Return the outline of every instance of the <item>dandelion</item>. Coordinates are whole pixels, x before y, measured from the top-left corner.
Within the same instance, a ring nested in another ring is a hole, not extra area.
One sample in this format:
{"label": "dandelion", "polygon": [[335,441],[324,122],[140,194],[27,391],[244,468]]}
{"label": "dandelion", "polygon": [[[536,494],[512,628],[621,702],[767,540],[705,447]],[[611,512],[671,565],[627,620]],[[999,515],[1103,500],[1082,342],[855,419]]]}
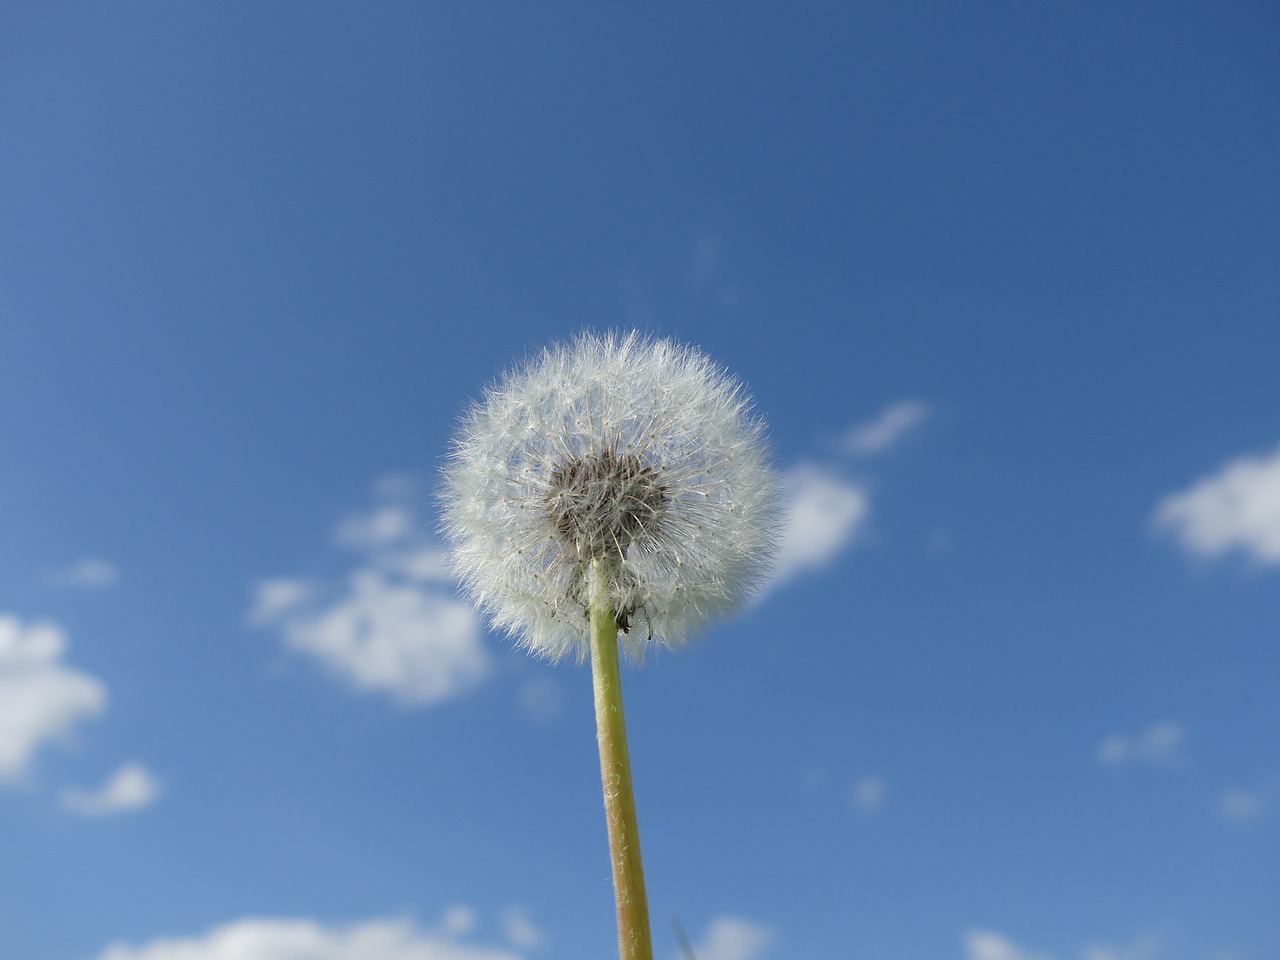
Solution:
{"label": "dandelion", "polygon": [[752,596],[772,562],[778,514],[777,484],[763,441],[763,431],[740,384],[696,350],[632,333],[625,336],[583,334],[570,344],[550,348],[504,376],[466,415],[444,476],[444,532],[451,543],[454,568],[464,586],[495,623],[533,652],[551,659],[590,657],[623,958],[649,958],[651,951],[619,684],[618,647],[636,661],[652,646],[679,647],[709,621],[732,612]]}

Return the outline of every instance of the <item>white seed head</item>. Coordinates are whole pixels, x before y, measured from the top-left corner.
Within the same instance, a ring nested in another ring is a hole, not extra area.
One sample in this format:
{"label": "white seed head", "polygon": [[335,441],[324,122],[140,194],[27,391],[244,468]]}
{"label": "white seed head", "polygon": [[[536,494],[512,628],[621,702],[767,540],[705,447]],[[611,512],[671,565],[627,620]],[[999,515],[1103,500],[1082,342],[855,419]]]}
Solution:
{"label": "white seed head", "polygon": [[638,659],[647,645],[679,646],[709,620],[727,614],[750,598],[769,568],[776,545],[779,510],[778,484],[768,458],[762,426],[740,384],[698,351],[633,333],[621,337],[586,333],[567,345],[555,345],[505,375],[465,415],[444,474],[442,531],[451,543],[454,572],[495,623],[536,653],[555,659],[588,651],[587,568],[596,559],[609,570],[609,596],[627,653]]}

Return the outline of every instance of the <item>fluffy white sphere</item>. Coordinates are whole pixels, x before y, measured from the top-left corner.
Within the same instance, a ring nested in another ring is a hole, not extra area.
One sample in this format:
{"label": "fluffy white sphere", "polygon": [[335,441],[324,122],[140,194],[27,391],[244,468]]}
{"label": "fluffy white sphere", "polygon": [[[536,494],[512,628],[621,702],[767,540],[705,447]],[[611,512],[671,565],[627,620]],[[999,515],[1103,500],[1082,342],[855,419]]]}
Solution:
{"label": "fluffy white sphere", "polygon": [[444,474],[442,529],[451,544],[454,573],[494,621],[532,651],[553,659],[588,652],[585,570],[592,559],[604,559],[610,571],[609,594],[627,652],[637,658],[647,644],[679,645],[709,620],[728,613],[748,600],[769,568],[775,548],[779,511],[778,486],[758,421],[740,384],[698,351],[633,333],[624,336],[584,334],[569,344],[553,346],[507,374],[466,413]]}

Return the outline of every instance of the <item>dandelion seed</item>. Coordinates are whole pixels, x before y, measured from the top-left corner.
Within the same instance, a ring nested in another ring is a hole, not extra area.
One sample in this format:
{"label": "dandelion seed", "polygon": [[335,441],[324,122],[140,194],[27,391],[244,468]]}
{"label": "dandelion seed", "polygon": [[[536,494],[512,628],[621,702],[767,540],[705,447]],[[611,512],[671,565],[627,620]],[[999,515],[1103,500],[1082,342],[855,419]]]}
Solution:
{"label": "dandelion seed", "polygon": [[697,351],[632,333],[623,337],[584,334],[568,345],[551,348],[505,376],[466,415],[445,474],[444,531],[453,546],[454,571],[495,622],[534,652],[556,660],[571,653],[583,658],[588,650],[587,575],[591,560],[603,560],[608,568],[607,598],[625,635],[623,649],[638,658],[647,645],[680,646],[710,620],[728,614],[748,600],[766,572],[773,553],[778,513],[777,484],[763,443],[762,428],[739,384]]}

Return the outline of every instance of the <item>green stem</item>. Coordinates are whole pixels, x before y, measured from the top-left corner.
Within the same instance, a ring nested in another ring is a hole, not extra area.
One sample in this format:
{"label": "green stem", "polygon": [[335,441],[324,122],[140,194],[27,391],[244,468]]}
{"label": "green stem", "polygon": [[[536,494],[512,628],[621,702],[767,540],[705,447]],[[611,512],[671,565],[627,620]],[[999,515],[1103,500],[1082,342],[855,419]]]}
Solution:
{"label": "green stem", "polygon": [[606,559],[595,559],[590,563],[589,604],[591,635],[591,661],[599,754],[616,900],[620,959],[625,960],[652,960],[652,946],[623,709],[618,655],[616,615],[608,599],[609,568]]}

